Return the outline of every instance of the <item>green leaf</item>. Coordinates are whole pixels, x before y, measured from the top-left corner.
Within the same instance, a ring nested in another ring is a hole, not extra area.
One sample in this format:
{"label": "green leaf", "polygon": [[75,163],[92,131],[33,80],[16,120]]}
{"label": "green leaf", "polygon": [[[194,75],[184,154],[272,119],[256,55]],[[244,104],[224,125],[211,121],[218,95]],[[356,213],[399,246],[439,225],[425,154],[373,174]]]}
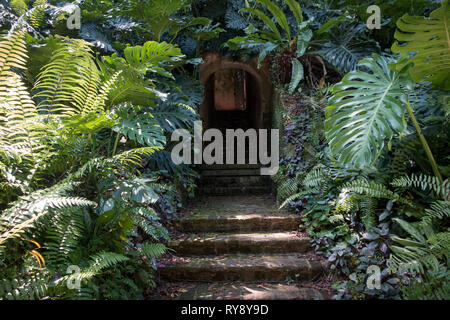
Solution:
{"label": "green leaf", "polygon": [[261,63],[265,58],[270,53],[278,48],[278,45],[274,43],[270,42],[268,42],[263,45],[262,44],[262,48],[260,51],[257,62],[258,68],[260,67]]}
{"label": "green leaf", "polygon": [[296,19],[298,24],[300,24],[303,22],[302,11],[300,5],[297,1],[293,0],[286,0],[286,2],[293,13]]}
{"label": "green leaf", "polygon": [[426,242],[426,240],[424,236],[411,224],[399,218],[394,218],[393,220],[397,222],[401,227],[420,243],[425,244]]}
{"label": "green leaf", "polygon": [[171,44],[164,42],[160,43],[153,41],[147,41],[143,46],[139,46],[129,47],[124,50],[124,55],[127,62],[132,66],[136,68],[149,67],[157,66],[169,68],[184,60],[184,56],[179,48]]}
{"label": "green leaf", "polygon": [[113,128],[114,131],[119,132],[126,136],[130,139],[138,142],[143,145],[151,147],[164,147],[166,140],[163,131],[157,120],[149,114],[145,114],[139,115],[131,114],[131,115],[123,117]]}
{"label": "green leaf", "polygon": [[[427,80],[437,85],[441,85],[446,89],[450,89],[450,8],[445,0],[442,7],[434,11],[432,11],[429,18],[421,17],[413,17],[406,14],[396,22],[398,29],[394,35],[397,40],[402,42],[402,44],[396,42],[392,47],[393,53],[406,53],[414,56],[410,59],[414,64],[410,71],[412,77],[415,82],[419,82],[429,76]],[[401,68],[409,62],[406,62],[397,67]]]}
{"label": "green leaf", "polygon": [[274,34],[277,40],[282,44],[283,40],[279,31],[275,24],[270,19],[270,18],[261,11],[257,9],[251,8],[246,8],[248,9],[243,9],[241,10],[245,12],[249,12],[252,14],[256,16],[266,24]]}
{"label": "green leaf", "polygon": [[292,76],[291,81],[289,85],[289,93],[292,94],[297,87],[301,80],[303,79],[304,75],[304,71],[303,66],[299,60],[297,59],[293,59],[292,62]]}
{"label": "green leaf", "polygon": [[379,46],[375,41],[364,36],[366,26],[361,24],[362,25],[355,26],[351,24],[343,24],[333,29],[331,40],[319,44],[318,49],[310,54],[319,54],[333,67],[339,72],[343,74],[355,70],[359,61],[364,58],[368,57],[374,53],[380,52]]}
{"label": "green leaf", "polygon": [[304,55],[309,45],[309,41],[310,41],[313,35],[312,31],[310,29],[306,29],[308,30],[303,31],[298,34],[297,43],[296,57],[300,57]]}
{"label": "green leaf", "polygon": [[339,23],[347,20],[347,18],[342,16],[338,16],[340,17],[334,18],[329,20],[320,27],[315,33],[315,35],[319,36],[320,35],[327,31],[337,24]]}
{"label": "green leaf", "polygon": [[136,179],[134,180],[133,181],[133,186],[131,190],[131,199],[139,203],[155,203],[159,198],[154,189],[150,186],[149,181],[150,183],[149,179]]}
{"label": "green leaf", "polygon": [[269,0],[257,0],[258,3],[263,4],[267,7],[269,11],[273,14],[276,19],[278,23],[286,33],[289,42],[291,41],[291,37],[289,24],[285,15],[281,9],[271,1]]}
{"label": "green leaf", "polygon": [[423,243],[420,243],[409,239],[405,239],[397,237],[398,236],[393,236],[392,239],[394,241],[405,246],[416,247],[423,247]]}
{"label": "green leaf", "polygon": [[404,114],[407,96],[402,87],[407,78],[389,68],[389,60],[376,54],[370,58],[364,59],[358,64],[371,72],[354,71],[346,75],[341,82],[334,86],[333,91],[334,95],[330,100],[326,112],[325,129],[332,153],[340,162],[350,164],[358,168],[372,164],[378,157],[387,140],[391,140],[395,133],[401,133],[405,128]]}

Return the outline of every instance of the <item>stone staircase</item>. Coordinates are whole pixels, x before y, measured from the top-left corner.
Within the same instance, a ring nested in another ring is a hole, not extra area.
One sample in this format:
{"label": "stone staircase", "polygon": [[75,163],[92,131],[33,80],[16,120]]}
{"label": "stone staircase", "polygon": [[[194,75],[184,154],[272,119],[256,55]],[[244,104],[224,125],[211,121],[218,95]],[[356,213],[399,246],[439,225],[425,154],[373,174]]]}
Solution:
{"label": "stone staircase", "polygon": [[199,190],[201,195],[240,195],[244,194],[253,195],[258,195],[269,194],[271,191],[271,180],[269,176],[264,176],[260,175],[260,165],[252,165],[247,164],[243,165],[220,165],[200,166],[201,176],[202,177],[199,184]]}
{"label": "stone staircase", "polygon": [[[183,234],[170,242],[169,247],[174,250],[174,255],[162,261],[164,265],[159,271],[162,278],[186,288],[178,298],[183,299],[322,299],[326,297],[321,291],[301,286],[302,281],[309,282],[322,275],[322,265],[311,252],[309,239],[298,231],[300,217],[278,209],[270,192],[270,178],[259,176],[259,169],[246,166],[228,168],[224,166],[218,166],[213,168],[209,167],[202,172],[201,192],[203,196],[190,210],[190,215],[177,221],[176,229]],[[295,286],[286,282],[296,280]]]}

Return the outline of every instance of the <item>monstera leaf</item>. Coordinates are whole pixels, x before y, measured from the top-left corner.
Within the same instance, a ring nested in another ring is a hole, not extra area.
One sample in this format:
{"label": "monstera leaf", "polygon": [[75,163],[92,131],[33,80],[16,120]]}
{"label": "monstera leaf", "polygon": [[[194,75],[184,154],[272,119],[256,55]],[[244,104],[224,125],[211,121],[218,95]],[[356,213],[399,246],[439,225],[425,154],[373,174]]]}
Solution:
{"label": "monstera leaf", "polygon": [[158,98],[165,99],[167,95],[157,90],[155,82],[150,76],[157,74],[164,77],[173,79],[173,75],[170,71],[176,66],[182,64],[184,56],[178,47],[164,42],[160,43],[153,41],[149,41],[140,46],[127,47],[124,51],[124,58],[119,56],[115,53],[110,56],[103,56],[99,66],[105,74],[110,75],[119,71],[121,72],[117,82],[111,91],[110,96],[110,106],[128,101],[132,101],[135,105],[152,105],[152,99]]}
{"label": "monstera leaf", "polygon": [[402,88],[411,82],[404,68],[401,73],[390,70],[388,64],[392,61],[375,54],[370,58],[363,59],[358,65],[369,69],[370,73],[357,70],[346,75],[341,82],[336,85],[333,90],[334,95],[330,100],[330,104],[326,111],[326,118],[325,122],[326,136],[329,142],[333,155],[341,162],[350,164],[357,168],[365,166],[374,162],[380,153],[386,141],[392,139],[395,133],[401,133],[405,127],[404,114],[406,110],[404,106],[407,101],[407,96]]}
{"label": "monstera leaf", "polygon": [[185,104],[181,103],[175,103],[168,101],[160,103],[156,108],[152,108],[152,114],[158,122],[164,131],[168,132],[172,132],[177,129],[182,128],[193,128],[193,122],[198,119],[196,112],[192,108]]}
{"label": "monstera leaf", "polygon": [[151,114],[145,113],[140,114],[128,104],[124,104],[116,110],[119,120],[113,128],[114,131],[122,134],[132,140],[144,145],[151,147],[163,147],[166,142],[163,131],[157,120]]}
{"label": "monstera leaf", "polygon": [[[446,89],[450,89],[450,7],[446,0],[444,0],[442,7],[432,12],[429,18],[421,17],[413,17],[406,14],[396,22],[398,29],[395,34],[395,38],[403,44],[394,43],[392,50],[395,53],[404,53],[413,54],[411,60],[414,64],[410,70],[413,80],[418,82],[429,76],[427,80],[437,85],[441,85]],[[403,64],[398,67],[403,67]]]}
{"label": "monstera leaf", "polygon": [[127,47],[124,51],[125,60],[132,66],[136,68],[141,68],[146,67],[150,69],[156,66],[162,68],[171,68],[175,65],[179,64],[185,57],[179,48],[171,44],[164,42],[160,43],[153,41],[148,41],[142,46]]}

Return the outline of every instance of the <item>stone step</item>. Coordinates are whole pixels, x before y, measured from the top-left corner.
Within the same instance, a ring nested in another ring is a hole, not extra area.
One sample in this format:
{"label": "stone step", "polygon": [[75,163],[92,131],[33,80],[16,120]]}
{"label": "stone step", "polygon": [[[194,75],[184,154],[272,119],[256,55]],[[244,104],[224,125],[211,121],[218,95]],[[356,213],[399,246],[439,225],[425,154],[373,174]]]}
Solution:
{"label": "stone step", "polygon": [[194,207],[190,209],[191,215],[176,221],[175,225],[178,230],[184,232],[228,232],[269,231],[290,231],[297,230],[302,218],[298,215],[292,214],[284,210],[278,210],[274,200],[270,195],[252,195],[248,194],[245,196],[209,196],[203,199],[199,199]]}
{"label": "stone step", "polygon": [[203,186],[213,187],[218,186],[223,187],[244,186],[258,186],[262,187],[269,186],[270,188],[271,182],[271,178],[268,176],[264,176],[258,175],[256,176],[223,176],[211,177],[205,176],[200,179],[200,185]]}
{"label": "stone step", "polygon": [[260,169],[223,169],[221,170],[205,170],[201,171],[201,176],[204,177],[208,177],[227,176],[254,176],[261,175],[261,173]]}
{"label": "stone step", "polygon": [[199,165],[199,167],[200,171],[209,170],[228,170],[233,169],[231,170],[250,169],[257,169],[261,168],[261,164],[214,164],[210,165],[202,164],[203,165]]}
{"label": "stone step", "polygon": [[200,194],[205,195],[221,196],[219,195],[227,196],[240,195],[244,194],[251,195],[261,195],[270,194],[272,190],[270,186],[241,186],[237,185],[233,187],[221,186],[216,186],[211,185],[207,186],[201,186],[199,189]]}
{"label": "stone step", "polygon": [[320,290],[309,287],[302,287],[295,284],[277,283],[263,283],[241,282],[235,282],[225,283],[221,282],[215,283],[195,283],[189,282],[187,283],[179,283],[179,294],[176,299],[179,300],[325,300],[331,298],[331,294],[324,290]]}
{"label": "stone step", "polygon": [[267,213],[268,214],[249,214],[245,213],[241,214],[233,214],[227,213],[221,214],[219,213],[213,216],[201,215],[193,217],[180,219],[175,223],[177,230],[185,232],[230,232],[265,231],[292,231],[298,229],[299,225],[301,222],[301,217],[294,215],[279,215]]}
{"label": "stone step", "polygon": [[232,253],[274,253],[305,252],[311,249],[310,240],[305,234],[300,236],[295,232],[277,232],[273,233],[217,233],[187,234],[182,238],[170,242],[168,246],[178,254],[189,255],[206,255]]}
{"label": "stone step", "polygon": [[259,281],[268,280],[272,281],[285,280],[288,278],[300,280],[310,280],[320,275],[324,269],[319,261],[312,261],[300,254],[288,254],[266,255],[251,254],[245,255],[239,254],[237,255],[205,256],[186,256],[176,257],[172,260],[160,260],[163,265],[158,269],[161,277],[170,281]]}

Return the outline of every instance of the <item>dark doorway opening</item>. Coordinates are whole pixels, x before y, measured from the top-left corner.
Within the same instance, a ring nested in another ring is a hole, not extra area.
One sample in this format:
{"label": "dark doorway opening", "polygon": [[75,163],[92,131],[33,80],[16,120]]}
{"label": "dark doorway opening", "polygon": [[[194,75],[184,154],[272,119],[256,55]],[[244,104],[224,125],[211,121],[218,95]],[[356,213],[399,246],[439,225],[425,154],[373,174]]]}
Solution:
{"label": "dark doorway opening", "polygon": [[230,68],[226,69],[219,69],[210,76],[206,82],[205,87],[205,101],[206,113],[204,129],[215,128],[224,132],[225,129],[241,129],[246,130],[250,128],[260,129],[261,105],[261,90],[254,76],[245,70],[239,69]]}

